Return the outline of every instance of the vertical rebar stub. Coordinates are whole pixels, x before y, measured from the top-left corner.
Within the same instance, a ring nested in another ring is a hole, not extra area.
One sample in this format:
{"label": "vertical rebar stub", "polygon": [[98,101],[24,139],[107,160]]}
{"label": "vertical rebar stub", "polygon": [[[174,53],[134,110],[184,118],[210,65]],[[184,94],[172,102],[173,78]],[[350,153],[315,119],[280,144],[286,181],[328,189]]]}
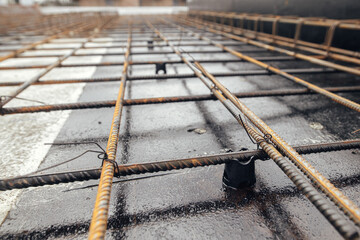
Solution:
{"label": "vertical rebar stub", "polygon": [[255,184],[256,180],[255,173],[255,161],[251,160],[245,163],[235,160],[225,163],[225,165],[223,177],[223,185],[226,187],[234,189],[239,189],[247,187],[249,187]]}

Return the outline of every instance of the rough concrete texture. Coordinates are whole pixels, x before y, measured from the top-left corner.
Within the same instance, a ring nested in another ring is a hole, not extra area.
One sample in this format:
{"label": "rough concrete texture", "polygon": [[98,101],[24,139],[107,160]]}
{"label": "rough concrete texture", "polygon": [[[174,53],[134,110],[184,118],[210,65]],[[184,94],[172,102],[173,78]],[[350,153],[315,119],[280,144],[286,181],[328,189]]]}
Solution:
{"label": "rough concrete texture", "polygon": [[[166,175],[123,182],[116,179],[112,190],[107,239],[341,239],[339,234],[304,196],[300,193],[273,161],[256,161],[256,186],[238,191],[226,190],[222,187],[223,165],[170,172]],[[236,152],[243,148],[256,149],[240,126],[218,101],[193,102],[130,106],[124,106],[117,160],[121,163],[138,163],[223,153],[229,149]],[[43,142],[74,142],[95,141],[105,148],[110,128],[114,108],[106,108],[8,116],[1,116],[1,167],[14,166],[3,176],[20,174],[38,167],[43,168],[73,157],[89,149],[97,149],[92,144],[44,147]],[[16,195],[7,206],[12,206],[10,211],[0,229],[0,239],[86,239],[96,195],[98,180],[48,186],[4,193]],[[300,96],[249,98],[241,100],[289,143],[295,145],[359,138],[359,133],[351,133],[360,128],[359,114],[320,95],[302,95]],[[352,200],[359,205],[360,154],[358,150],[306,155],[306,159],[343,191]],[[99,83],[33,86],[23,92],[22,96],[51,103],[61,102],[115,100],[120,82],[97,82]],[[125,98],[136,98],[204,94],[210,92],[198,78],[179,79],[128,81]],[[231,92],[240,92],[272,89],[301,88],[284,78],[273,76],[223,77],[219,79]],[[52,80],[110,76],[121,76],[122,66],[101,67],[56,68],[41,79]],[[303,74],[299,76],[322,87],[357,85],[360,78],[344,73],[328,74]],[[88,154],[75,161],[46,172],[54,172],[85,169],[100,166],[101,162],[95,154]],[[211,73],[256,69],[260,69],[250,63],[203,64]],[[0,71],[0,81],[26,80],[37,69],[17,71]],[[115,61],[123,61],[123,55],[100,57],[71,57],[65,63]],[[317,66],[301,61],[271,62],[273,66],[284,68],[303,68]],[[129,75],[154,74],[156,68],[152,65],[130,66]],[[191,54],[196,59],[228,59],[234,57],[226,53],[213,54]],[[165,56],[135,55],[131,60],[179,59],[174,53]],[[183,64],[168,65],[168,73],[190,73],[189,69]],[[340,94],[358,103],[360,98],[358,93]],[[103,53],[113,50],[104,48],[78,51]],[[194,128],[206,129],[206,133],[200,134],[187,131]],[[251,56],[276,56],[269,52],[259,52]],[[62,39],[50,44],[60,46],[71,40]],[[134,34],[133,38],[146,39],[151,34]],[[240,45],[232,48],[242,51],[253,47]],[[12,65],[25,63],[12,60],[1,63]],[[14,99],[12,107],[26,104]],[[103,36],[110,40],[116,40],[115,35]],[[1,87],[0,90],[5,92],[11,89]],[[43,59],[48,65],[52,59]],[[150,175],[132,176],[136,178]],[[121,38],[126,39],[125,31]]]}

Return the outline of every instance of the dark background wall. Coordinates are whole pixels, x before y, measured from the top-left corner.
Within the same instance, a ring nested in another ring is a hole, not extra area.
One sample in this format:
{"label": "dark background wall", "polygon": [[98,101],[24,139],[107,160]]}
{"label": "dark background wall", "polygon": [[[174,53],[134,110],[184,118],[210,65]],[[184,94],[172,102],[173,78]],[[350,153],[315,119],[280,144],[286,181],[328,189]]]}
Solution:
{"label": "dark background wall", "polygon": [[360,0],[192,0],[188,1],[189,9],[198,10],[232,11],[241,12],[284,15],[293,15],[307,17],[318,17],[337,18],[341,19],[346,18],[360,18]]}

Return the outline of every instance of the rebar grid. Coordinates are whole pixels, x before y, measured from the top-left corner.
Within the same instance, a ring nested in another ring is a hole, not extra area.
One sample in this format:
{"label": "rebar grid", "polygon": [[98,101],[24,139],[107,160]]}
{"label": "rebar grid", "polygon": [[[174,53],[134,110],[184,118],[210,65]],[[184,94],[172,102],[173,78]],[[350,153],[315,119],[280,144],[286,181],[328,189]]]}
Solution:
{"label": "rebar grid", "polygon": [[[106,26],[119,24],[119,20],[109,16],[100,18],[94,23],[84,25],[77,22],[72,24],[73,30],[68,30],[53,35],[14,52],[0,59],[0,62],[13,57],[27,57],[19,54],[33,49],[37,46],[78,31],[89,38],[78,47],[72,49],[70,53],[63,56],[55,63],[48,66],[39,65],[32,66],[0,67],[0,70],[35,68],[45,68],[42,72],[30,80],[25,82],[6,83],[0,86],[21,85],[6,100],[1,102],[0,111],[1,115],[20,113],[46,112],[60,110],[115,107],[106,153],[107,157],[104,161],[101,173],[99,187],[91,224],[89,239],[101,239],[105,237],[112,182],[115,173],[125,175],[170,170],[198,166],[211,165],[223,163],[230,159],[222,156],[202,162],[198,159],[179,160],[167,163],[155,162],[150,164],[129,166],[115,164],[117,144],[119,140],[119,132],[123,106],[130,105],[168,103],[190,101],[219,100],[251,135],[266,153],[266,157],[270,157],[308,198],[340,233],[345,238],[350,239],[358,237],[358,232],[339,212],[329,200],[333,201],[355,224],[360,225],[359,209],[326,179],[319,173],[288,144],[238,100],[238,98],[298,95],[318,93],[331,96],[335,101],[344,102],[353,109],[359,111],[359,104],[334,94],[331,92],[351,92],[360,90],[358,86],[321,88],[317,86],[302,84],[309,89],[290,89],[248,92],[232,94],[214,77],[218,76],[265,75],[273,73],[290,78],[297,78],[288,74],[292,71],[296,74],[319,73],[335,73],[334,69],[358,75],[358,69],[333,63],[329,61],[319,60],[313,56],[303,56],[286,50],[278,52],[290,56],[261,57],[249,58],[241,53],[248,51],[236,51],[228,47],[252,44],[258,47],[264,47],[268,50],[278,50],[259,43],[254,44],[252,40],[235,36],[237,29],[231,28],[231,35],[223,22],[221,25],[198,20],[173,18],[177,22],[171,23],[155,18],[134,21],[134,19],[122,19],[122,24],[129,22],[117,33],[128,36],[125,54],[125,60],[121,62],[109,62],[94,64],[62,64],[64,60],[72,56],[91,56],[91,54],[75,54],[80,49],[94,49],[103,47],[89,47],[85,46],[94,38],[111,32],[115,29]],[[31,85],[85,82],[105,82],[107,81],[121,81],[117,101],[110,101],[62,104],[10,108],[2,107]],[[137,99],[124,99],[126,82],[130,80],[168,79],[173,78],[186,78],[197,77],[208,87],[213,95],[203,95]],[[105,66],[123,66],[122,76],[117,78],[92,80],[92,79],[44,81],[39,79],[56,67]],[[192,70],[194,74],[186,74],[142,76],[133,76],[128,73],[128,67],[132,65],[152,65],[161,63],[172,64],[185,64]],[[249,61],[262,66],[265,70],[236,73],[211,74],[200,63],[240,62]],[[331,68],[329,69],[291,69],[282,71],[264,63],[264,61],[289,61],[295,58]],[[132,61],[130,55],[141,54],[166,54],[174,53],[181,59],[177,60],[151,61]],[[132,47],[133,42],[142,41],[134,38],[134,32],[142,34],[147,23],[146,33],[155,33],[162,43],[158,44],[149,43]],[[189,55],[195,53],[230,53],[242,59],[217,60],[197,59]],[[346,57],[348,51],[343,52],[329,46],[325,56],[339,60],[341,58],[346,62],[359,63],[359,59],[352,57]],[[193,43],[176,45],[176,43],[187,38],[168,38],[166,34],[178,33],[178,31],[189,33],[189,40],[197,40]],[[217,51],[184,51],[180,47],[189,46],[213,46],[222,48]],[[75,181],[72,174],[64,173],[63,180],[59,180],[56,175],[45,178],[52,184]],[[170,51],[157,51],[131,52],[134,47],[164,47],[169,46]],[[99,178],[99,169],[89,170],[92,174],[82,172],[79,176],[79,180],[85,180]],[[233,108],[234,106],[244,114],[255,126],[245,124]],[[337,23],[339,27],[357,29],[358,22]],[[33,183],[38,186],[45,185],[40,176],[33,176]],[[326,24],[326,26],[334,26],[332,20],[325,23],[308,20],[304,24]],[[217,43],[229,39],[239,40],[246,44],[232,43]],[[293,45],[281,45],[297,49],[308,50],[293,43]],[[20,32],[26,30],[15,23],[12,28]],[[262,134],[272,134],[271,142],[267,142]],[[99,54],[101,56],[122,54],[123,52]],[[323,50],[310,50],[314,53],[324,55]],[[346,143],[339,143],[340,148],[348,149]],[[54,17],[56,23],[61,22],[61,16]],[[57,29],[57,24],[51,27],[47,26],[43,29]],[[318,190],[322,191],[330,198],[328,199],[321,195]],[[267,42],[266,39],[255,36],[255,39]],[[283,43],[275,37],[273,43]],[[262,52],[261,48],[247,52]],[[123,47],[123,45],[115,45],[107,48]],[[29,28],[29,32],[33,33],[33,29]],[[168,29],[162,32],[161,28]],[[58,48],[62,50],[67,48]]]}

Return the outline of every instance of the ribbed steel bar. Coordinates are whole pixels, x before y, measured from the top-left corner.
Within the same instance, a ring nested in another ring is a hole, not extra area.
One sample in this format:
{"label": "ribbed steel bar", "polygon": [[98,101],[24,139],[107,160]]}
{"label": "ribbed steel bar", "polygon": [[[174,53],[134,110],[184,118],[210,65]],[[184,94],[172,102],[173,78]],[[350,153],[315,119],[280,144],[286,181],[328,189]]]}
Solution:
{"label": "ribbed steel bar", "polygon": [[[73,56],[84,56],[82,57],[91,56],[116,56],[124,54],[124,52],[116,52],[112,53],[93,53],[73,54]],[[174,54],[172,53],[174,52],[165,50],[159,51],[161,50],[157,51],[141,51],[132,53],[132,55],[143,55],[170,54]],[[190,50],[189,53],[206,54],[224,53],[222,52],[224,51],[219,50]],[[35,54],[37,55],[22,55],[17,57],[20,58],[37,58],[46,57],[44,58],[53,57],[58,57],[59,55],[60,54],[48,55],[41,55]],[[266,52],[266,50],[260,49],[255,49],[251,50],[243,50],[243,52],[250,53],[261,53]]]}
{"label": "ribbed steel bar", "polygon": [[[52,33],[61,31],[61,30],[70,26],[74,23],[87,22],[86,20],[92,20],[91,18],[97,17],[101,17],[98,15],[92,16],[81,14],[69,14],[43,15],[38,12],[32,12],[36,14],[24,15],[24,13],[12,12],[9,8],[10,12],[9,13],[1,15],[0,20],[4,19],[9,20],[4,23],[0,25],[7,33],[5,36],[13,36],[14,34],[18,34],[30,36],[37,34]],[[16,24],[16,26],[13,25]]]}
{"label": "ribbed steel bar", "polygon": [[107,227],[107,222],[110,199],[112,183],[115,171],[115,166],[113,162],[116,161],[116,157],[117,145],[119,140],[120,126],[125,92],[127,76],[128,66],[128,61],[130,57],[131,45],[131,22],[129,22],[128,42],[125,55],[125,62],[123,69],[122,76],[120,84],[119,91],[116,103],[110,132],[106,151],[107,155],[107,159],[103,163],[101,175],[97,193],[95,205],[91,221],[89,233],[89,239],[104,239]]}
{"label": "ribbed steel bar", "polygon": [[[132,42],[132,46],[135,46],[139,44],[140,43],[142,44],[143,42],[152,41],[156,42],[156,39],[149,37],[150,38],[133,39]],[[177,44],[182,41],[198,43],[192,38],[190,39],[185,39],[184,37],[180,38],[177,37],[170,40]],[[111,37],[114,39],[111,42],[114,43],[124,43],[124,47],[126,48],[127,39],[122,40],[115,37]],[[105,41],[97,39],[93,42],[96,43],[107,43],[110,41],[107,40]],[[228,40],[228,38],[222,37],[216,37],[216,41],[217,40],[221,41]],[[65,43],[79,43],[79,41],[68,41]]]}
{"label": "ribbed steel bar", "polygon": [[[275,35],[242,28],[238,28],[223,24],[213,23],[213,25],[222,30],[226,32],[232,33],[238,35],[242,35],[251,39],[255,39],[267,42],[271,44],[275,44],[281,46],[288,47],[308,52],[310,53],[322,55],[326,58],[332,58],[332,59],[351,63],[360,65],[360,59],[356,57],[353,57],[331,52],[326,49],[321,49],[315,48],[308,46],[304,46],[300,44],[301,42],[295,39],[286,38]],[[353,56],[360,56],[360,53],[354,53]],[[323,45],[320,45],[317,47],[322,48],[327,47]],[[308,45],[310,44],[305,44]]]}
{"label": "ribbed steel bar", "polygon": [[[168,171],[188,168],[201,167],[222,164],[235,160],[237,161],[246,162],[250,160],[264,160],[268,159],[268,155],[262,150],[256,150],[250,151],[229,153],[182,159],[170,160],[146,163],[134,164],[119,165],[120,173],[115,169],[117,174],[124,176],[157,172],[162,171]],[[97,168],[93,169],[81,170],[80,171],[64,172],[48,174],[33,176],[19,177],[0,180],[0,191],[19,189],[64,183],[79,181],[84,181],[98,179],[100,178],[101,170],[102,169]],[[294,147],[297,152],[301,154],[307,154],[328,152],[353,149],[360,148],[360,139],[354,139],[356,140],[341,141],[329,143],[315,144],[306,145]]]}
{"label": "ribbed steel bar", "polygon": [[[98,67],[105,66],[117,66],[125,64],[122,60],[121,62],[109,62],[93,63],[71,64],[66,64],[62,63],[59,67],[65,68],[68,67],[83,67],[94,66]],[[168,64],[177,64],[184,63],[180,60],[158,60],[156,61],[130,61],[128,65],[149,65],[165,63]],[[266,56],[262,57],[253,57],[260,61],[293,61],[297,59],[287,56],[277,56],[271,57]],[[204,59],[197,61],[203,63],[221,63],[240,62],[245,61],[241,59]],[[23,69],[44,68],[48,65],[32,65],[30,66],[0,66],[0,70],[8,70]]]}
{"label": "ribbed steel bar", "polygon": [[[101,82],[105,82],[120,81],[121,77],[110,77],[108,78],[95,78],[73,79],[46,80],[36,82],[32,85],[62,84],[77,83],[82,83]],[[166,74],[144,75],[136,75],[128,76],[127,80],[130,81],[146,80],[150,80],[173,79],[194,78],[197,76],[193,73],[183,74]],[[213,73],[213,75],[219,77],[242,76],[255,76],[270,75],[273,73],[266,70],[246,70],[242,71],[226,72]],[[305,69],[283,69],[281,70],[291,74],[308,74],[335,73],[336,71],[332,69],[314,68],[307,68]],[[15,86],[20,85],[24,82],[0,82],[0,87],[5,86]]]}
{"label": "ribbed steel bar", "polygon": [[357,103],[345,98],[335,94],[323,89],[300,78],[292,75],[287,72],[281,70],[263,62],[257,60],[249,56],[245,55],[240,52],[234,50],[212,40],[199,34],[193,32],[180,26],[176,25],[181,29],[193,34],[199,38],[199,39],[204,40],[232,54],[233,55],[252,63],[253,63],[267,70],[272,72],[285,78],[301,85],[309,89],[325,96],[331,99],[336,102],[341,104],[358,112],[360,112],[360,104]]}
{"label": "ribbed steel bar", "polygon": [[[93,37],[95,37],[98,33],[98,31],[94,31],[87,40],[88,41],[84,42],[80,47],[75,48],[69,53],[61,57],[55,62],[44,69],[27,81],[23,83],[15,90],[9,94],[9,97],[2,101],[0,101],[0,108],[2,108],[15,97],[31,85],[36,82],[43,76],[56,67],[60,65],[63,61],[67,59],[75,53],[78,49],[82,48],[85,44],[87,42],[91,41]],[[101,29],[113,19],[109,19],[104,23],[99,26],[99,29]]]}
{"label": "ribbed steel bar", "polygon": [[[7,59],[20,56],[20,54],[24,52],[32,49],[39,45],[43,44],[67,34],[71,31],[76,31],[84,29],[87,25],[86,26],[82,26],[78,27],[75,29],[67,29],[61,32],[45,38],[45,39],[35,42],[29,45],[17,50],[10,53],[4,56],[1,56],[0,58],[0,62],[1,62]],[[78,25],[78,23],[74,23],[76,24],[71,24],[66,28],[74,27],[74,25]]]}
{"label": "ribbed steel bar", "polygon": [[[48,112],[52,111],[85,109],[104,108],[114,107],[116,102],[114,99],[109,101],[102,101],[84,102],[76,103],[56,104],[50,105],[32,106],[20,107],[4,108],[0,109],[0,115],[4,115],[25,113]],[[124,106],[135,105],[154,104],[169,103],[184,102],[195,101],[216,100],[216,96],[208,94],[203,95],[180,96],[172,97],[142,98],[143,99],[125,99],[123,103]],[[288,96],[310,94],[316,94],[308,89],[284,89],[282,90],[264,90],[260,91],[248,92],[235,93],[234,95],[239,98],[265,97],[278,96]],[[347,87],[336,87],[324,88],[325,90],[333,92],[356,92],[360,91],[360,86],[351,86]]]}
{"label": "ribbed steel bar", "polygon": [[[352,239],[359,236],[356,229],[349,223],[345,219],[333,206],[332,204],[319,193],[316,190],[304,175],[303,175],[292,165],[288,159],[284,158],[278,150],[263,137],[252,126],[245,124],[234,110],[232,106],[234,106],[244,114],[258,127],[259,123],[263,123],[258,117],[254,120],[249,115],[254,116],[255,114],[243,104],[234,96],[223,87],[217,80],[198,63],[196,63],[197,69],[189,62],[183,58],[182,53],[172,45],[170,45],[172,48],[194,72],[199,78],[222,103],[263,149],[293,182],[298,188],[314,205],[337,230],[344,238]],[[317,177],[311,180],[324,192],[329,196],[332,201],[336,204],[356,223],[356,215],[358,208],[325,178],[319,173],[304,159],[298,154],[274,132],[266,125],[269,131],[262,133],[271,135],[273,139],[282,140],[273,142],[281,149],[283,153],[294,161],[301,161],[307,164],[307,168],[301,169],[306,176],[311,175]],[[167,41],[166,37],[150,23],[148,22],[149,27],[153,29],[166,43]],[[211,85],[204,76],[211,80],[215,87]],[[229,100],[225,98],[221,92],[228,96]],[[220,92],[216,87],[219,87],[224,88]],[[230,101],[235,105],[229,105]],[[330,189],[324,187],[332,187]]]}
{"label": "ribbed steel bar", "polygon": [[[356,75],[360,75],[360,71],[359,69],[346,66],[327,61],[323,60],[310,56],[285,49],[277,47],[272,46],[264,43],[252,40],[247,37],[242,37],[229,33],[220,30],[216,30],[216,25],[208,22],[203,22],[199,23],[198,21],[193,19],[191,20],[184,20],[178,18],[177,20],[182,22],[188,25],[194,26],[196,23],[196,26],[207,30],[210,32],[219,34],[226,37],[256,46],[267,50],[276,52],[280,53],[313,63],[319,65],[332,68],[349,73]],[[190,24],[184,21],[190,21]]]}
{"label": "ribbed steel bar", "polygon": [[[288,157],[316,186],[334,202],[354,223],[360,226],[360,209],[338,189],[318,171],[306,160],[299,154],[276,133],[257,116],[245,105],[237,98],[232,95],[217,79],[204,69],[199,63],[195,63],[197,67],[201,69],[203,74],[210,79],[213,84],[223,93],[263,134],[271,136],[270,142],[271,140],[282,153]],[[259,141],[255,136],[254,138],[258,143]]]}
{"label": "ribbed steel bar", "polygon": [[[100,44],[100,46],[84,46],[83,50],[84,49],[104,49],[119,48],[123,48],[127,47],[123,45],[118,45],[114,44],[110,46]],[[141,48],[148,48],[167,47],[167,45],[147,44],[142,44],[138,45],[132,46],[132,49]],[[52,47],[54,48],[49,47],[46,47],[42,48],[37,48],[34,50],[52,50],[50,51],[57,50],[70,50],[74,48],[70,47]],[[182,43],[178,46],[184,47],[185,46],[189,46],[193,47],[198,46],[202,46],[204,47],[209,46],[205,43]],[[230,43],[224,43],[224,45],[229,46],[241,46],[245,44],[241,42],[232,42]],[[77,43],[81,43],[83,42],[79,42]]]}
{"label": "ribbed steel bar", "polygon": [[[328,51],[330,58],[333,53],[339,53],[344,55],[348,55],[356,58],[360,56],[360,53],[349,50],[334,47],[330,46],[326,46],[325,44],[319,44],[300,40],[295,34],[294,38],[290,38],[276,35],[276,31],[270,34],[264,32],[260,32],[249,29],[245,29],[243,26],[239,28],[234,26],[234,24],[230,25],[224,25],[224,23],[218,24],[220,27],[222,24],[223,28],[221,29],[228,29],[230,28],[233,33],[239,33],[243,34],[250,33],[257,36],[262,40],[261,37],[271,38],[273,43],[277,44],[279,40],[280,41],[289,43],[294,44],[290,47],[297,47],[298,45],[303,45],[305,47],[311,47],[313,52],[316,48],[319,49]],[[243,21],[248,18],[250,18],[254,21],[266,21],[267,16],[257,15],[258,18],[256,19],[251,16],[242,15],[241,20]],[[300,31],[302,25],[307,25],[308,21],[304,18],[298,18],[291,24],[295,24],[297,29],[300,25]],[[286,17],[282,16],[275,16],[273,23],[273,27],[284,20],[284,18],[286,22]],[[199,19],[199,15],[206,16],[207,12],[200,11],[194,16],[190,11],[190,16],[193,16]],[[227,17],[232,20],[239,19],[232,14],[225,14],[221,17]],[[340,23],[339,20],[333,20],[327,27],[331,28],[335,24]],[[340,24],[336,26],[342,28]],[[304,47],[303,50],[307,50]],[[300,46],[299,49],[303,48]],[[201,20],[204,21],[204,19]]]}
{"label": "ribbed steel bar", "polygon": [[[107,40],[103,40],[95,39],[93,43],[124,43],[120,45],[126,48],[127,39],[123,40],[119,39],[118,40],[115,36],[111,41]],[[132,46],[135,46],[142,45],[142,41],[143,42],[151,41],[156,42],[156,38],[154,41],[154,39],[149,37],[150,38],[134,39],[133,38],[133,42]],[[194,42],[192,43],[197,44],[199,43],[192,38],[190,39],[178,38],[174,38],[169,41],[173,41],[178,44],[179,42],[184,41],[188,42]],[[71,44],[76,43],[82,43],[82,41],[67,41],[65,42]],[[220,41],[228,40],[228,38],[221,37],[219,38],[216,39]],[[163,44],[164,45],[154,45],[154,47],[159,46],[168,46]],[[189,43],[189,46],[194,46],[190,43]],[[58,42],[56,43],[60,43],[62,42]],[[238,43],[241,44],[243,43]],[[147,46],[149,45],[144,45]]]}
{"label": "ribbed steel bar", "polygon": [[[191,11],[190,14],[203,15],[215,16],[219,17],[226,16],[230,16],[235,19],[246,19],[255,20],[260,16],[262,21],[267,21],[271,22],[278,21],[285,23],[297,24],[300,18],[295,16],[285,16],[269,15],[253,14],[229,12],[228,13],[224,12],[204,11]],[[322,18],[307,17],[301,17],[301,19],[304,19],[304,25],[314,26],[327,27],[331,27],[333,23],[339,20]],[[349,29],[356,30],[360,30],[360,20],[340,20],[340,21],[339,28]]]}

